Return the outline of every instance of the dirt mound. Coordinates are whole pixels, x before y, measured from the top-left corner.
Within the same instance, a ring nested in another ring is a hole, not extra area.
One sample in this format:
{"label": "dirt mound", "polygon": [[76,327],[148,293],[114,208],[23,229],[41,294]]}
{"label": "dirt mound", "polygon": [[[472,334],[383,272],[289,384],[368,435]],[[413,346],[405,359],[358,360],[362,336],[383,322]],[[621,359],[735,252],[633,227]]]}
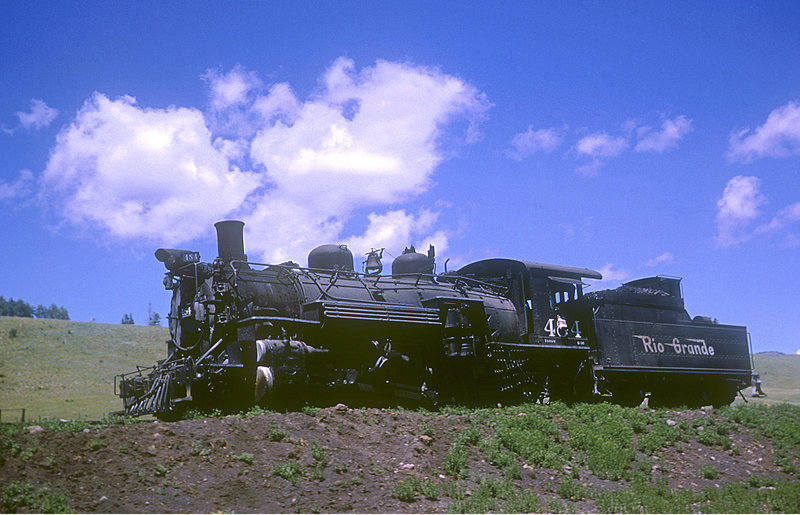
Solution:
{"label": "dirt mound", "polygon": [[[527,407],[475,412],[428,413],[370,408],[354,409],[341,405],[298,412],[203,418],[172,423],[152,422],[68,431],[31,427],[4,438],[0,480],[6,487],[13,481],[62,492],[70,509],[79,512],[273,512],[446,512],[453,509],[526,509],[598,511],[598,491],[613,491],[631,483],[594,472],[592,464],[564,431],[552,436],[574,455],[558,468],[541,467],[519,454],[503,468],[489,445],[497,442],[498,421],[526,417]],[[772,443],[740,425],[731,427],[722,443],[697,438],[714,416],[701,411],[669,412],[660,417],[644,407],[629,411],[649,424],[636,438],[667,425],[686,437],[649,456],[639,451],[631,470],[639,470],[654,481],[658,477],[673,489],[694,491],[758,477],[782,481],[794,477],[776,466]],[[461,505],[485,490],[488,484],[507,487],[517,493],[496,494],[493,504]],[[41,505],[13,504],[4,491],[4,510],[41,511]],[[464,453],[455,457],[454,448],[460,446]],[[534,505],[518,504],[536,498]],[[508,504],[510,496],[520,503]]]}

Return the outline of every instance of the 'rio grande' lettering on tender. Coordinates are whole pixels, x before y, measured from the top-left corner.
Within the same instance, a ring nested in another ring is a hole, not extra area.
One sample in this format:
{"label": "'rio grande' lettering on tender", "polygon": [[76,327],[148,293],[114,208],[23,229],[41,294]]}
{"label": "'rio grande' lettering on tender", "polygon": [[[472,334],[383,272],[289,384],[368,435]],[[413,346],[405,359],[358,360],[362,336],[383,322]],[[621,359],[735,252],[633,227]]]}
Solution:
{"label": "'rio grande' lettering on tender", "polygon": [[714,347],[706,344],[705,340],[701,339],[691,339],[687,338],[683,341],[691,343],[682,343],[680,339],[676,337],[670,342],[659,342],[647,335],[633,335],[633,337],[639,339],[642,343],[644,352],[649,353],[654,353],[665,354],[671,349],[672,353],[679,355],[705,355],[714,356],[715,352]]}

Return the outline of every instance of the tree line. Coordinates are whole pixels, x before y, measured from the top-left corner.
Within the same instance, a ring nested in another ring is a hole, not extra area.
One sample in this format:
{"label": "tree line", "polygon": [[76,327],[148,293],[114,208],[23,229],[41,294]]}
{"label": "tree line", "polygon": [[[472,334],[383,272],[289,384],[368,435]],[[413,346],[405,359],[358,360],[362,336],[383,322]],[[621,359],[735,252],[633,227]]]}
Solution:
{"label": "tree line", "polygon": [[[161,322],[161,316],[156,312],[150,314],[148,322],[148,325],[153,326],[160,326]],[[128,313],[129,314],[124,314],[120,324],[128,325],[132,325],[135,323],[132,314]]]}
{"label": "tree line", "polygon": [[35,307],[20,299],[16,300],[12,298],[7,300],[0,295],[0,316],[28,317],[69,320],[70,319],[66,308],[57,306],[54,303],[47,307],[41,304]]}

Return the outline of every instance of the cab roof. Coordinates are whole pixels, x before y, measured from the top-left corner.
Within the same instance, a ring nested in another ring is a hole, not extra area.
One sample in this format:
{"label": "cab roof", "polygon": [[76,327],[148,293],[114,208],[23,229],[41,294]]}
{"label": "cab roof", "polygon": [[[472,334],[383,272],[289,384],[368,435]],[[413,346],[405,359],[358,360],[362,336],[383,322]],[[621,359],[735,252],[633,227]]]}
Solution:
{"label": "cab roof", "polygon": [[583,278],[596,279],[602,279],[602,273],[589,269],[547,264],[503,258],[491,258],[468,264],[457,271],[458,275],[480,277],[496,277],[504,275],[507,269],[515,272],[527,270],[531,274],[552,277],[559,277],[577,279]]}

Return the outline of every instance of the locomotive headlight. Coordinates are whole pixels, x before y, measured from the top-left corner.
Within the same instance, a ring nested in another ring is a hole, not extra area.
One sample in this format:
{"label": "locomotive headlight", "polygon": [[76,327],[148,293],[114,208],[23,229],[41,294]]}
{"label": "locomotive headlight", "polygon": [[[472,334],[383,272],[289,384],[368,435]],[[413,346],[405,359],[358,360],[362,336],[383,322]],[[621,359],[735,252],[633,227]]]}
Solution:
{"label": "locomotive headlight", "polygon": [[164,264],[167,269],[174,272],[188,264],[197,263],[200,261],[200,253],[195,251],[191,251],[176,249],[170,249],[160,248],[156,250],[155,255],[156,259]]}

